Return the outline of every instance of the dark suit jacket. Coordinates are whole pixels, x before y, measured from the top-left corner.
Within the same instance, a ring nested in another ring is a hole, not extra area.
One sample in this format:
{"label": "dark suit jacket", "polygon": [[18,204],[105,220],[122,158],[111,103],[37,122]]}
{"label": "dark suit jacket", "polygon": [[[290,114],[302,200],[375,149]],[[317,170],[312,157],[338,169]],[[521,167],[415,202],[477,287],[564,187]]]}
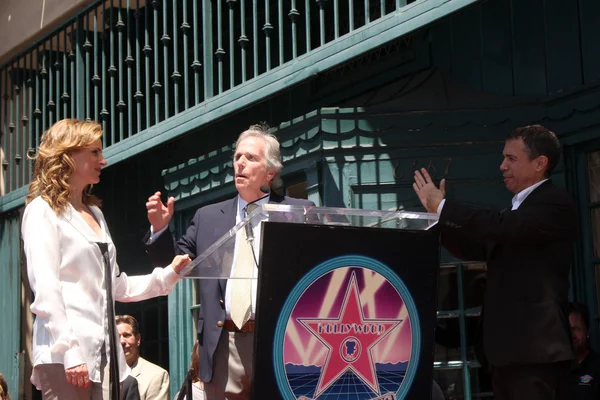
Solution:
{"label": "dark suit jacket", "polygon": [[556,362],[573,358],[567,309],[569,285],[569,272],[572,259],[577,220],[576,209],[569,194],[546,181],[534,190],[515,211],[507,210],[503,212],[476,209],[447,200],[441,212],[439,223],[442,234],[442,244],[457,258],[470,261],[486,261],[488,268],[482,318],[482,330],[483,350],[488,362],[494,366]]}
{"label": "dark suit jacket", "polygon": [[[148,235],[145,240],[147,252],[151,256],[152,262],[155,266],[162,266],[170,264],[175,254],[187,254],[193,259],[209,247],[235,225],[237,210],[237,196],[234,198],[198,209],[187,231],[174,246],[171,235],[163,234],[158,237],[154,243],[148,243]],[[202,311],[198,323],[198,338],[200,346],[200,378],[205,382],[211,382],[213,369],[213,356],[217,347],[222,329],[216,322],[225,320],[226,314],[224,302],[225,298],[225,289],[227,280],[201,279],[199,282],[200,302],[202,306]],[[314,206],[314,203],[308,200],[285,197],[272,193],[268,203],[307,206]]]}

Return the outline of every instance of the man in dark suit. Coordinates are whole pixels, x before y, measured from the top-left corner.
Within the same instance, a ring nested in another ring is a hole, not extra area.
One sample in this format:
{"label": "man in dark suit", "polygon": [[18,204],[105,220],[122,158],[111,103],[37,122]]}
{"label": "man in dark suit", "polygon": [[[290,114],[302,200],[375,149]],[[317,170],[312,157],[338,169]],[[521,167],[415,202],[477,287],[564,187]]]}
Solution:
{"label": "man in dark suit", "polygon": [[[186,233],[177,242],[174,249],[171,235],[161,233],[168,228],[168,224],[173,214],[174,199],[170,198],[166,205],[160,201],[160,191],[150,197],[147,203],[148,216],[151,226],[151,235],[147,240],[147,250],[156,265],[166,265],[165,260],[171,261],[174,253],[186,253],[193,259],[204,251],[229,230],[243,219],[246,205],[253,202],[258,205],[268,203],[309,206],[315,206],[311,201],[280,196],[271,191],[269,195],[265,195],[266,188],[280,185],[280,172],[282,168],[279,142],[261,126],[254,125],[240,135],[236,143],[234,158],[235,185],[239,195],[234,198],[200,208],[196,213]],[[202,311],[198,323],[198,338],[200,346],[200,378],[205,384],[205,389],[208,400],[219,399],[249,399],[252,374],[253,337],[256,296],[256,279],[252,284],[252,288],[239,289],[240,279],[229,280],[208,279],[198,281]],[[231,277],[235,275],[235,270],[242,267],[238,264],[245,240],[240,240],[238,236],[233,254]],[[248,308],[240,315],[239,306],[242,302],[238,300],[242,291],[248,293]],[[257,276],[258,270],[252,261],[253,276]]]}
{"label": "man in dark suit", "polygon": [[510,209],[500,212],[469,207],[445,198],[445,180],[441,181],[438,189],[425,169],[415,172],[414,188],[424,206],[429,212],[440,213],[439,224],[443,245],[458,259],[487,262],[488,272],[482,315],[482,336],[483,354],[492,368],[492,380],[496,400],[551,400],[557,398],[557,389],[566,377],[573,354],[570,337],[568,314],[569,269],[572,258],[577,216],[573,201],[568,193],[552,185],[548,178],[560,157],[560,144],[555,134],[538,124],[517,129],[508,136],[503,153],[504,160],[500,166],[506,187],[515,195]]}

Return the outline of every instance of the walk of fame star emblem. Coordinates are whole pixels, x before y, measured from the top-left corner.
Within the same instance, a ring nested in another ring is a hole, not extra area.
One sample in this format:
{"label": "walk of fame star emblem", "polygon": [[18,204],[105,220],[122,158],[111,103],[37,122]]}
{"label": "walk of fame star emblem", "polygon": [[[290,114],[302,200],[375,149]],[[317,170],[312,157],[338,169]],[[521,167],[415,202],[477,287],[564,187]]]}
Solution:
{"label": "walk of fame star emblem", "polygon": [[[347,371],[351,371],[365,383],[375,394],[380,394],[372,353],[372,348],[396,327],[402,320],[391,321],[383,319],[366,319],[363,313],[355,273],[352,273],[341,308],[340,314],[337,318],[317,319],[298,319],[304,326],[328,348],[328,352],[316,390],[315,397],[319,395],[333,384]],[[365,347],[365,351],[360,350]]]}
{"label": "walk of fame star emblem", "polygon": [[285,400],[311,399],[330,400],[343,398],[361,400],[384,399],[404,400],[414,379],[420,355],[420,323],[413,299],[403,282],[386,266],[370,258],[361,256],[342,256],[330,260],[318,266],[297,284],[283,306],[277,324],[273,347],[274,368],[279,389]]}

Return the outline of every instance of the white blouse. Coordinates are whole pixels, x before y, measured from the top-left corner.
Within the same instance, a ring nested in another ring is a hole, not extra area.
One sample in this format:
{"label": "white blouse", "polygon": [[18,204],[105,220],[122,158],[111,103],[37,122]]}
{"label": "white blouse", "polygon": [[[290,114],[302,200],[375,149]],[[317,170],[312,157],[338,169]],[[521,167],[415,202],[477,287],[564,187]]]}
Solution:
{"label": "white blouse", "polygon": [[[96,242],[108,243],[113,285],[113,298],[118,301],[127,302],[137,301],[168,294],[181,277],[169,266],[154,269],[150,275],[128,277],[126,273],[120,272],[116,260],[116,250],[101,210],[93,205],[89,207],[99,223],[102,231],[101,239],[70,204],[64,214],[59,217],[41,197],[36,197],[25,209],[22,224],[22,229],[29,281],[36,298],[30,308],[36,316],[33,328],[33,365],[53,363],[63,364],[65,369],[86,363],[91,381],[100,382],[101,347],[105,343],[106,356],[110,358],[106,304],[106,291],[104,287],[104,263],[102,254]],[[123,351],[120,344],[117,349],[121,382],[129,375],[130,370],[126,363]],[[40,385],[34,369],[31,381],[39,389]]]}

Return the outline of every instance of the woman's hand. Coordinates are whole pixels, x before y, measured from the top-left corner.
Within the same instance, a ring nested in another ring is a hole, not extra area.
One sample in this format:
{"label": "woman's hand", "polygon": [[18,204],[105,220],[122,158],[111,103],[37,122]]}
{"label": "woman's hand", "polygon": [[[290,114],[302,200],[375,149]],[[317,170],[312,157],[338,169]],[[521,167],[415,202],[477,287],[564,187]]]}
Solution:
{"label": "woman's hand", "polygon": [[173,260],[170,265],[175,272],[179,274],[181,270],[191,263],[191,258],[187,254],[185,255],[177,255]]}
{"label": "woman's hand", "polygon": [[67,382],[77,387],[83,388],[87,388],[90,386],[90,382],[89,378],[88,369],[86,364],[83,364],[67,369],[65,371]]}

